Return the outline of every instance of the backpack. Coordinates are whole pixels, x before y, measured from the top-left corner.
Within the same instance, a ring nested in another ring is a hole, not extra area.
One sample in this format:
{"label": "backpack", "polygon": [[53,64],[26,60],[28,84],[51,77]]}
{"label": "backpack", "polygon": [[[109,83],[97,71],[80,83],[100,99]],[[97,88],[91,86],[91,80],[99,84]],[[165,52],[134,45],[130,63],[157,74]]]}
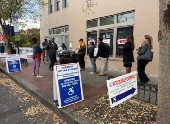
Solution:
{"label": "backpack", "polygon": [[110,46],[106,43],[104,43],[104,44],[106,51],[107,57],[109,57],[110,53]]}

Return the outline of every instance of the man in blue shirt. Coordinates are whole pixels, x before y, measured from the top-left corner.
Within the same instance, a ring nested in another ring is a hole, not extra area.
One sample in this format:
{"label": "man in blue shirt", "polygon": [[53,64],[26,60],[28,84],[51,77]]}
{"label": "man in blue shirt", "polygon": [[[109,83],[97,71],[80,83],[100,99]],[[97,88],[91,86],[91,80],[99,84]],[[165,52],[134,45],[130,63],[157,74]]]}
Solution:
{"label": "man in blue shirt", "polygon": [[[48,63],[48,55],[45,56],[45,51],[48,44],[47,39],[44,39],[44,42],[42,43],[43,49],[43,63],[45,58],[47,63]],[[47,51],[46,54],[48,54]]]}

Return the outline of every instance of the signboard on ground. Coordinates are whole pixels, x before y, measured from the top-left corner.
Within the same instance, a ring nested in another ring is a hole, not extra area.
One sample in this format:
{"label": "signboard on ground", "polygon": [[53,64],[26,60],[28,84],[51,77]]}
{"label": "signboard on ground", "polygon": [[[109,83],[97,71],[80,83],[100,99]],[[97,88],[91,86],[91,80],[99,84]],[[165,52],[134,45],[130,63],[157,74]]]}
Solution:
{"label": "signboard on ground", "polygon": [[137,72],[135,71],[136,72],[132,72],[128,74],[126,74],[122,76],[117,77],[109,80],[107,80],[107,84],[109,97],[110,103],[111,108],[116,106],[121,103],[127,100],[133,96],[137,94]]}
{"label": "signboard on ground", "polygon": [[84,100],[84,98],[82,86],[80,70],[79,65],[78,63],[72,63],[68,64],[58,65],[54,66],[53,77],[53,85],[54,101],[58,100],[58,107],[61,108],[75,103],[80,101]]}
{"label": "signboard on ground", "polygon": [[6,66],[8,73],[15,72],[20,72],[21,70],[20,56],[15,54],[13,55],[7,55],[6,60]]}

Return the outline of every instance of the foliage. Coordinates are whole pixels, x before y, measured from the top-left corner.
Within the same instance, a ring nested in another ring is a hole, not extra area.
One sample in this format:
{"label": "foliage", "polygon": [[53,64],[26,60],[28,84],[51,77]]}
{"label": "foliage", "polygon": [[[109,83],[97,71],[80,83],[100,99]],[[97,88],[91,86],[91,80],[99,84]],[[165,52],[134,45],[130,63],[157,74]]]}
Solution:
{"label": "foliage", "polygon": [[[17,14],[19,18],[20,19],[25,21],[19,24],[21,25],[25,24],[24,25],[30,20],[34,21],[35,22],[39,21],[40,17],[40,13],[39,8],[40,6],[42,10],[46,5],[48,4],[43,1],[45,0],[0,0],[0,24],[3,30],[4,38],[4,39],[6,43],[8,48],[10,48],[9,45],[11,37],[7,34],[7,32],[2,25],[8,25],[6,24],[12,25],[12,16],[15,14]],[[11,51],[7,52],[10,53],[10,52]]]}
{"label": "foliage", "polygon": [[[31,38],[34,37],[38,38],[40,41],[40,29],[34,28],[30,29],[24,30],[20,30],[20,37],[19,46],[22,47],[32,47],[33,44],[32,43]],[[15,45],[16,43],[15,38],[13,37],[11,37],[10,41],[14,43]]]}
{"label": "foliage", "polygon": [[89,12],[95,13],[93,12],[92,12],[92,8],[96,6],[98,6],[97,2],[94,1],[96,0],[86,0],[84,4],[82,6],[82,11],[87,14],[91,13]]}

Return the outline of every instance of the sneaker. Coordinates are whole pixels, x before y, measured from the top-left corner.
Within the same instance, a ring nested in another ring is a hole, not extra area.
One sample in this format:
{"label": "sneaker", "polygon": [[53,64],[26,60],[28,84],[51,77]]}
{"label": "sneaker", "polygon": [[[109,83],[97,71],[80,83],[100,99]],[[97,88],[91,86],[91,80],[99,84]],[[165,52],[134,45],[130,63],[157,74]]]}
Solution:
{"label": "sneaker", "polygon": [[96,72],[88,72],[91,74],[96,74]]}
{"label": "sneaker", "polygon": [[33,72],[32,76],[36,76],[35,72],[34,74]]}
{"label": "sneaker", "polygon": [[39,75],[37,75],[36,78],[43,78],[43,76]]}
{"label": "sneaker", "polygon": [[45,62],[48,63],[48,62],[49,61]]}
{"label": "sneaker", "polygon": [[89,74],[96,74],[93,72],[89,72]]}

